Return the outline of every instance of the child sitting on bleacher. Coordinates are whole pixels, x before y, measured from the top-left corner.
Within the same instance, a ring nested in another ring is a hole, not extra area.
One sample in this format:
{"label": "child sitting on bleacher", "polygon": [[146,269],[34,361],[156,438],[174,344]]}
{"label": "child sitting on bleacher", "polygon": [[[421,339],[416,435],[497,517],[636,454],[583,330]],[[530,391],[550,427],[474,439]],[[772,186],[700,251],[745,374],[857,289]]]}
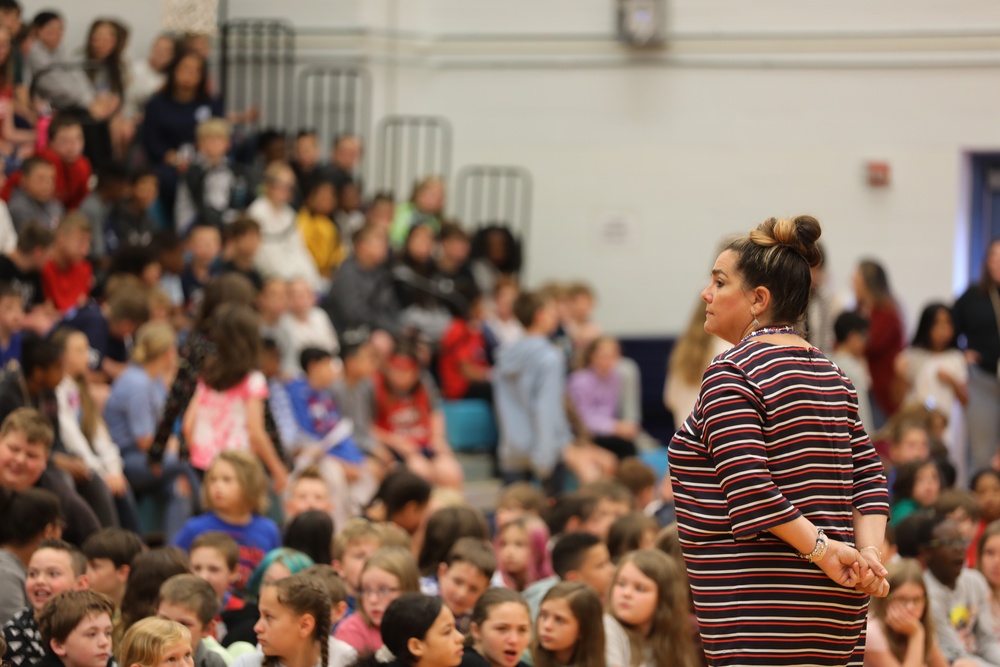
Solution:
{"label": "child sitting on bleacher", "polygon": [[174,209],[172,213],[174,222],[179,233],[183,233],[195,220],[218,227],[233,222],[239,212],[248,206],[254,195],[252,179],[248,169],[241,165],[231,162],[227,157],[230,146],[231,127],[224,119],[211,118],[200,123],[196,129],[197,156],[191,165],[181,177]]}
{"label": "child sitting on bleacher", "polygon": [[567,388],[570,399],[579,417],[597,445],[612,452],[621,460],[636,455],[635,439],[640,430],[637,423],[620,418],[619,411],[623,390],[622,378],[618,371],[621,354],[617,341],[612,338],[601,336],[589,342],[584,349],[582,357],[582,367],[571,374]]}
{"label": "child sitting on bleacher", "polygon": [[487,358],[486,345],[481,326],[483,314],[483,302],[481,297],[477,295],[470,304],[467,317],[454,317],[439,342],[438,366],[442,394],[447,400],[478,399],[492,401],[492,387],[490,383],[490,365]]}
{"label": "child sitting on bleacher", "polygon": [[440,407],[440,399],[429,378],[423,377],[418,359],[411,346],[401,344],[387,362],[384,371],[374,376],[374,412],[373,436],[391,450],[395,457],[404,462],[406,467],[436,485],[461,488],[463,484],[463,473],[446,439],[444,417]]}
{"label": "child sitting on bleacher", "polygon": [[52,164],[40,157],[33,157],[25,161],[21,171],[22,177],[19,182],[19,186],[12,191],[8,203],[8,208],[15,230],[19,230],[31,222],[36,222],[51,230],[55,230],[65,210],[55,195],[56,170]]}

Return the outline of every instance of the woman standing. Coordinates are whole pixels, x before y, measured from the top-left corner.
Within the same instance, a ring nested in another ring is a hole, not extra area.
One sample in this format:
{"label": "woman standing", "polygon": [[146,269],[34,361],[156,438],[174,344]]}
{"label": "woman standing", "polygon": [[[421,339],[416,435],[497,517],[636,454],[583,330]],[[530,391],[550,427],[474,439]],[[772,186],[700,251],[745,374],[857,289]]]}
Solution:
{"label": "woman standing", "polygon": [[882,465],[858,417],[856,391],[839,370],[795,331],[809,303],[809,268],[819,260],[820,223],[810,216],[769,220],[748,235],[731,242],[715,262],[710,285],[701,294],[707,305],[705,330],[735,345],[709,365],[696,406],[669,446],[670,464],[681,541],[706,656],[710,665],[861,665],[868,594],[886,595],[885,570],[878,561],[889,504]]}
{"label": "woman standing", "polygon": [[896,359],[905,346],[902,320],[890,289],[887,274],[881,265],[871,260],[864,260],[859,263],[853,279],[858,311],[869,319],[868,339],[865,350],[872,382],[872,393],[875,423],[871,428],[880,428],[899,408],[901,396],[896,383],[895,367]]}
{"label": "woman standing", "polygon": [[965,355],[969,365],[967,423],[971,474],[990,467],[992,458],[1000,441],[1000,239],[995,239],[989,245],[980,282],[968,288],[955,304],[953,311],[956,334],[965,339]]}

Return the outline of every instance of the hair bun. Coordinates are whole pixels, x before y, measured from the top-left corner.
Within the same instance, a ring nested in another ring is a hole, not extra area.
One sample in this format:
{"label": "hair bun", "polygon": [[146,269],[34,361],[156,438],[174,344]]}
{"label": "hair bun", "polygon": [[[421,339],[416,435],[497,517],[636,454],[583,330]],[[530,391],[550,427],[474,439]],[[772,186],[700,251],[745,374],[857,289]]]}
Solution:
{"label": "hair bun", "polygon": [[800,215],[793,218],[770,218],[751,231],[749,237],[753,243],[765,247],[782,246],[791,248],[801,255],[811,267],[818,266],[822,261],[822,254],[817,241],[821,235],[821,227],[819,221],[810,215]]}

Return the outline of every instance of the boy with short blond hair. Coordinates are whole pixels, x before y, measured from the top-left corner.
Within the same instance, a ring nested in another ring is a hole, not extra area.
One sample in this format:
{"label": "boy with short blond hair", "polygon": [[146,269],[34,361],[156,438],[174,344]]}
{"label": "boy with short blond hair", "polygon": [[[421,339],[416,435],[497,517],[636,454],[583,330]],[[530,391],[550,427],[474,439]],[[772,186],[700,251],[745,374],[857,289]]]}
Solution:
{"label": "boy with short blond hair", "polygon": [[231,656],[213,638],[216,622],[215,618],[218,607],[218,597],[212,585],[203,579],[193,574],[180,574],[172,577],[163,583],[160,589],[156,613],[159,618],[179,623],[187,628],[191,634],[194,667],[224,667],[232,661]]}
{"label": "boy with short blond hair", "polygon": [[332,554],[332,567],[344,580],[348,590],[347,605],[348,614],[355,612],[357,598],[360,587],[360,577],[366,559],[375,551],[382,546],[383,531],[380,526],[361,518],[355,518],[348,521],[334,538]]}
{"label": "boy with short blond hair", "polygon": [[221,228],[235,219],[240,211],[246,209],[253,199],[255,187],[249,169],[228,159],[232,129],[228,122],[219,118],[211,118],[200,123],[196,130],[197,157],[182,176],[174,208],[173,217],[177,230],[182,233],[196,221]]}
{"label": "boy with short blond hair", "polygon": [[40,639],[47,650],[44,659],[34,664],[46,667],[101,667],[115,665],[112,653],[111,633],[113,606],[107,597],[90,590],[65,591],[56,596],[46,604],[39,614]]}
{"label": "boy with short blond hair", "polygon": [[32,665],[45,657],[46,652],[37,621],[37,617],[49,601],[64,591],[88,589],[89,584],[86,574],[86,558],[79,549],[60,539],[48,539],[41,542],[29,561],[26,589],[29,604],[2,627],[8,649],[3,659],[15,667]]}

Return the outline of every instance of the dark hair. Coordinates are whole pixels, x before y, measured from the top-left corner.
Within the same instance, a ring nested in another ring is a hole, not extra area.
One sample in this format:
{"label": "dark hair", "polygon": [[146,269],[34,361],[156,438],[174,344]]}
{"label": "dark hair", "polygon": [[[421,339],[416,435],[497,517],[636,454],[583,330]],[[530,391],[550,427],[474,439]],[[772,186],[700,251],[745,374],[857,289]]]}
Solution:
{"label": "dark hair", "polygon": [[18,233],[17,248],[20,252],[26,253],[30,253],[37,249],[44,249],[50,247],[54,243],[55,237],[54,232],[50,229],[35,221],[32,221],[25,224]]}
{"label": "dark hair", "polygon": [[14,11],[21,15],[22,9],[20,3],[16,0],[0,0],[0,12],[5,12]]}
{"label": "dark hair", "polygon": [[173,575],[161,585],[156,605],[157,607],[164,602],[179,605],[195,613],[202,624],[206,625],[214,619],[219,611],[219,599],[211,584],[197,576],[189,573]]}
{"label": "dark hair", "polygon": [[33,334],[25,333],[22,339],[22,345],[21,366],[24,377],[29,378],[38,370],[45,370],[61,363],[62,350],[56,343]]}
{"label": "dark hair", "polygon": [[223,304],[218,309],[217,316],[212,319],[211,338],[216,345],[216,353],[208,357],[203,367],[202,378],[207,386],[217,391],[223,391],[239,384],[259,364],[260,348],[259,326],[256,314],[250,306],[231,304]]}
{"label": "dark hair", "polygon": [[857,269],[867,290],[876,305],[881,305],[893,303],[893,299],[887,274],[883,266],[873,259],[865,259],[859,262]]}
{"label": "dark hair", "polygon": [[[443,603],[440,598],[428,596],[421,593],[405,593],[390,603],[384,613],[380,628],[384,645],[393,654],[396,663],[402,667],[411,667],[419,661],[409,650],[408,643],[411,638],[424,639],[443,609]],[[354,663],[360,667],[374,667],[381,664],[374,655]]]}
{"label": "dark hair", "polygon": [[852,333],[865,334],[869,328],[869,320],[857,312],[851,311],[846,311],[839,314],[834,323],[834,332],[836,343],[842,345]]}
{"label": "dark hair", "polygon": [[169,97],[173,96],[176,83],[176,73],[179,66],[185,59],[190,57],[197,58],[201,64],[202,72],[201,78],[196,88],[195,100],[200,101],[206,101],[210,99],[210,95],[208,89],[208,64],[203,56],[192,50],[178,50],[173,60],[168,66],[166,72],[166,81],[161,92]]}
{"label": "dark hair", "polygon": [[1000,482],[1000,472],[997,471],[991,468],[986,468],[980,470],[974,474],[969,483],[969,490],[975,491],[979,481],[985,477],[992,476]]}
{"label": "dark hair", "polygon": [[209,281],[204,290],[202,300],[194,324],[194,328],[203,333],[208,333],[211,328],[216,309],[223,304],[253,306],[256,294],[253,285],[247,277],[240,273],[234,272],[229,272],[213,278]]}
{"label": "dark hair", "polygon": [[125,274],[141,277],[145,269],[151,265],[159,263],[159,256],[151,246],[127,244],[118,249],[111,258],[108,275]]}
{"label": "dark hair", "polygon": [[37,155],[30,157],[23,162],[20,170],[23,177],[27,177],[38,168],[47,167],[55,169],[54,165],[47,160]]}
{"label": "dark hair", "polygon": [[[912,346],[928,350],[932,350],[931,331],[935,324],[937,317],[940,312],[946,312],[954,324],[954,319],[952,315],[951,310],[946,304],[938,302],[934,302],[925,306],[921,313],[918,323],[917,328],[911,343]],[[953,335],[951,340],[947,344],[946,349],[957,349],[957,331],[953,326]]]}
{"label": "dark hair", "polygon": [[592,533],[580,531],[566,533],[558,538],[552,550],[552,564],[553,570],[561,579],[565,579],[569,572],[576,570],[582,565],[588,550],[603,543],[601,539]]}
{"label": "dark hair", "polygon": [[31,27],[37,30],[42,28],[49,23],[55,20],[63,20],[60,14],[52,10],[44,10],[46,11],[41,11],[35,15],[31,22]]}
{"label": "dark hair", "polygon": [[729,243],[726,249],[734,252],[737,256],[736,269],[740,275],[744,286],[752,289],[762,285],[771,292],[771,320],[764,325],[795,324],[802,320],[808,306],[811,287],[810,268],[819,264],[821,257],[817,242],[821,234],[820,224],[813,216],[801,215],[790,219],[769,218],[748,234]]}
{"label": "dark hair", "polygon": [[541,291],[523,292],[519,293],[513,304],[513,312],[516,318],[524,328],[528,328],[533,324],[536,314],[550,300],[547,294]]}
{"label": "dark hair", "polygon": [[315,363],[331,359],[333,355],[327,350],[315,347],[306,347],[301,351],[299,358],[300,366],[304,372],[308,373],[310,366]]}
{"label": "dark hair", "polygon": [[[91,23],[84,47],[85,58],[89,61],[93,61],[87,73],[91,81],[95,80],[98,70],[92,67],[100,63],[101,69],[108,75],[111,92],[121,94],[124,88],[122,65],[121,61],[124,41],[127,37],[127,29],[119,22],[104,18],[98,18]],[[110,26],[115,35],[115,45],[108,57],[101,61],[96,61],[91,50],[91,43],[94,34],[98,28],[105,25]]]}
{"label": "dark hair", "polygon": [[307,137],[317,137],[317,131],[313,128],[302,128],[297,131],[295,135],[295,140]]}
{"label": "dark hair", "polygon": [[249,234],[261,235],[261,228],[259,223],[254,219],[244,215],[238,217],[231,223],[225,226],[225,238],[228,240],[235,240],[243,237]]}
{"label": "dark hair", "polygon": [[122,628],[127,629],[138,620],[155,615],[160,588],[165,581],[178,574],[188,573],[187,555],[178,547],[160,547],[137,555],[133,560],[121,606]]}
{"label": "dark hair", "polygon": [[115,610],[112,601],[106,596],[91,590],[69,590],[52,597],[48,600],[40,611],[36,620],[38,631],[44,644],[48,648],[52,640],[64,642],[76,627],[90,615],[107,614],[109,622],[113,620]]}
{"label": "dark hair", "polygon": [[185,246],[185,241],[172,230],[162,230],[154,234],[151,246],[160,254],[180,249]]}
{"label": "dark hair", "polygon": [[425,536],[418,559],[418,566],[422,575],[431,575],[435,573],[440,563],[445,561],[453,546],[461,537],[471,537],[487,541],[489,540],[489,529],[484,516],[480,511],[467,506],[458,506],[439,509],[429,516],[425,531]]}
{"label": "dark hair", "polygon": [[[509,603],[519,604],[528,612],[529,626],[531,620],[529,606],[521,594],[509,588],[497,587],[486,590],[477,600],[471,613],[470,623],[480,626],[488,620],[491,611],[494,607]],[[470,646],[474,643],[471,633],[466,637],[466,645]]]}
{"label": "dark hair", "polygon": [[617,564],[618,559],[627,553],[642,548],[642,541],[643,535],[648,529],[658,534],[659,528],[656,519],[641,512],[631,512],[623,517],[619,518],[612,523],[608,532],[607,543],[612,561]]}
{"label": "dark hair", "polygon": [[438,234],[438,240],[441,242],[451,239],[459,239],[467,241],[470,240],[468,235],[462,228],[462,227],[454,222],[449,221],[441,224]]}
{"label": "dark hair", "polygon": [[381,501],[385,508],[387,520],[391,520],[392,516],[401,511],[411,502],[415,502],[419,505],[425,505],[429,501],[432,489],[431,484],[421,477],[405,469],[401,468],[388,474],[383,480],[375,495],[375,499]]}
{"label": "dark hair", "polygon": [[134,558],[142,552],[144,546],[141,537],[133,532],[122,528],[114,527],[106,527],[92,534],[85,540],[81,548],[87,560],[102,559],[110,559],[116,568],[131,564]]}
{"label": "dark hair", "polygon": [[485,576],[487,580],[492,578],[497,568],[497,559],[493,549],[489,542],[472,537],[462,537],[456,541],[443,562],[449,567],[457,563],[466,563],[471,565]]}
{"label": "dark hair", "polygon": [[53,118],[48,128],[47,135],[50,142],[63,130],[72,127],[77,127],[82,129],[82,123],[80,119],[77,115],[70,113],[60,113]]}
{"label": "dark hair", "polygon": [[[603,630],[603,611],[600,597],[591,587],[581,582],[562,581],[558,583],[546,592],[539,605],[539,613],[536,619],[536,628],[540,623],[541,607],[547,600],[564,599],[578,624],[578,632],[569,661],[570,665],[586,667],[605,666],[605,634]],[[543,648],[537,632],[531,645],[532,663],[538,667],[557,667],[561,664],[552,652]],[[661,599],[658,606],[665,604]],[[664,664],[658,661],[654,664]]]}
{"label": "dark hair", "polygon": [[101,189],[113,183],[122,184],[128,183],[130,179],[129,171],[122,162],[114,161],[102,168],[98,173],[97,189]]}
{"label": "dark hair", "polygon": [[310,510],[301,513],[289,522],[284,531],[282,543],[285,547],[297,550],[310,557],[314,563],[329,565],[332,561],[332,542],[335,531],[333,519],[325,512],[317,510]]}
{"label": "dark hair", "polygon": [[[320,645],[321,658],[320,663],[321,667],[329,667],[329,639],[331,628],[331,605],[325,586],[314,577],[298,574],[264,586],[276,588],[278,603],[299,615],[310,614],[314,620],[314,629],[310,637]],[[263,661],[263,667],[276,667],[280,664],[277,656],[266,656]]]}
{"label": "dark hair", "polygon": [[39,538],[50,525],[62,523],[62,517],[60,501],[56,495],[45,489],[30,488],[23,491],[14,491],[0,488],[0,545],[24,546]]}
{"label": "dark hair", "polygon": [[544,513],[543,517],[552,535],[557,536],[564,532],[570,519],[576,517],[585,520],[590,517],[597,505],[597,498],[592,494],[585,493],[578,491],[563,494],[556,499],[554,504],[548,511]]}
{"label": "dark hair", "polygon": [[131,171],[129,177],[129,183],[134,186],[142,180],[148,178],[158,179],[157,173],[155,171],[152,167],[140,167]]}
{"label": "dark hair", "polygon": [[481,259],[489,261],[488,249],[490,235],[499,234],[503,239],[506,249],[505,258],[494,267],[501,273],[507,275],[514,274],[520,271],[522,264],[522,248],[521,243],[507,226],[493,223],[478,230],[472,239],[470,251],[470,257],[474,259]]}
{"label": "dark hair", "polygon": [[[912,499],[913,490],[918,472],[925,467],[929,465],[937,466],[936,462],[931,458],[926,459],[910,461],[897,466],[897,473],[892,487],[893,499],[897,502],[904,499]],[[938,473],[940,477],[940,471]]]}
{"label": "dark hair", "polygon": [[898,523],[895,527],[899,556],[906,558],[919,558],[921,549],[932,541],[934,529],[943,522],[947,520],[947,515],[931,510],[919,510]]}

